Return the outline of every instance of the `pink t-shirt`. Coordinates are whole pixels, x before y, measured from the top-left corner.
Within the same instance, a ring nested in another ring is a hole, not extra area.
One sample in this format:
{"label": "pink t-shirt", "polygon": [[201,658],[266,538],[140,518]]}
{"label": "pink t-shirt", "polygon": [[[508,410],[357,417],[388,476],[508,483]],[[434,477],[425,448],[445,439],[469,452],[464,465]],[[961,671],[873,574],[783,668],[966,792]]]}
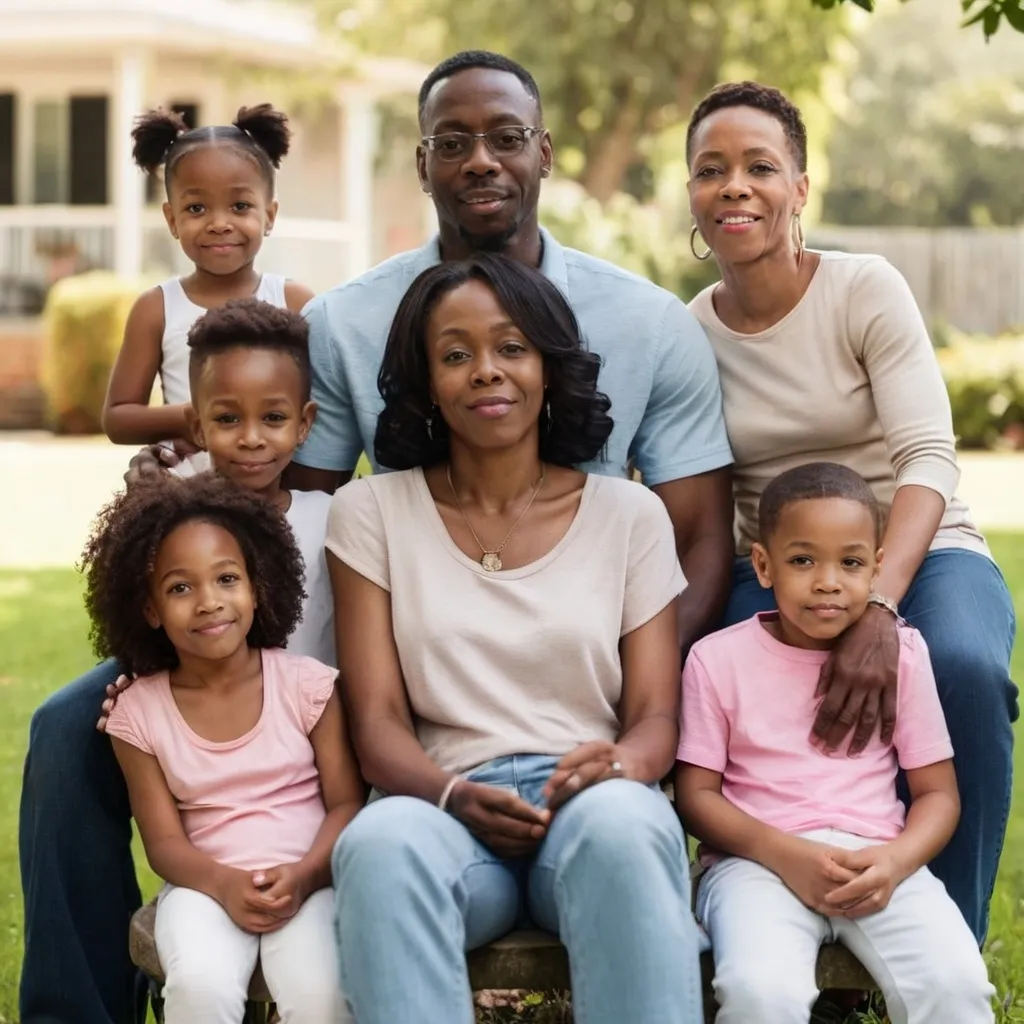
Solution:
{"label": "pink t-shirt", "polygon": [[228,742],[211,742],[197,735],[186,723],[173,697],[167,672],[137,679],[119,697],[107,725],[107,732],[157,758],[179,810],[185,833],[196,848],[222,864],[250,871],[298,861],[308,852],[326,815],[309,734],[320,718],[334,687],[337,671],[309,657],[291,655],[280,649],[262,650],[263,704],[260,719],[248,733]]}
{"label": "pink t-shirt", "polygon": [[903,830],[906,809],[895,793],[897,766],[909,771],[951,758],[953,753],[926,646],[920,634],[908,626],[900,628],[897,719],[892,747],[883,744],[876,734],[861,755],[850,758],[842,748],[834,754],[819,753],[809,739],[818,703],[814,693],[827,652],[794,648],[775,639],[761,624],[778,613],[764,613],[706,637],[692,647],[683,672],[681,731],[677,759],[722,774],[722,794],[735,806],[762,822],[791,833],[830,828],[873,839],[890,840]]}

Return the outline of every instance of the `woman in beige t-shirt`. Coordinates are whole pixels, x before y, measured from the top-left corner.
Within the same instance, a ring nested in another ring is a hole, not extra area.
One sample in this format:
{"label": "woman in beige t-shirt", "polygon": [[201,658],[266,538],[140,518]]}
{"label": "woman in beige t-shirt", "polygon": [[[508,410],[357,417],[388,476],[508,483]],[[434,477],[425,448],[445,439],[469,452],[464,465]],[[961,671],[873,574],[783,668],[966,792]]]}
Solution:
{"label": "woman in beige t-shirt", "polygon": [[675,601],[684,587],[669,516],[659,498],[638,483],[572,468],[599,456],[612,429],[608,399],[597,390],[599,359],[583,349],[573,312],[554,284],[522,263],[484,254],[434,267],[416,279],[396,312],[379,377],[384,404],[374,441],[378,463],[398,471],[350,482],[333,496],[327,543],[335,601],[340,670],[357,752],[366,780],[387,796],[370,804],[348,828],[333,857],[341,973],[359,1024],[418,1020],[470,1024],[474,1014],[464,952],[505,934],[525,917],[561,937],[570,955],[578,1024],[668,1020],[691,1024],[702,1021],[697,932],[689,908],[686,844],[680,827],[658,784],[674,760],[680,663]]}
{"label": "woman in beige t-shirt", "polygon": [[[805,129],[798,110],[775,89],[748,82],[718,86],[697,106],[689,126],[687,142],[695,256],[716,256],[723,280],[699,294],[689,306],[707,330],[719,364],[727,428],[735,457],[734,480],[738,564],[726,624],[773,606],[772,592],[760,590],[747,556],[756,534],[758,500],[768,481],[793,466],[822,460],[854,468],[870,485],[887,513],[882,570],[867,614],[845,634],[818,687],[825,695],[814,731],[834,748],[857,722],[851,752],[863,748],[880,716],[883,736],[892,736],[898,652],[895,608],[921,632],[929,647],[953,745],[963,807],[958,832],[933,865],[981,943],[987,929],[988,907],[1004,835],[1011,793],[1012,721],[1017,715],[1017,691],[1008,675],[1015,625],[1011,595],[965,505],[955,495],[958,471],[949,402],[925,325],[904,278],[880,256],[805,250],[799,218],[808,194]],[[697,253],[698,234],[710,249]]]}

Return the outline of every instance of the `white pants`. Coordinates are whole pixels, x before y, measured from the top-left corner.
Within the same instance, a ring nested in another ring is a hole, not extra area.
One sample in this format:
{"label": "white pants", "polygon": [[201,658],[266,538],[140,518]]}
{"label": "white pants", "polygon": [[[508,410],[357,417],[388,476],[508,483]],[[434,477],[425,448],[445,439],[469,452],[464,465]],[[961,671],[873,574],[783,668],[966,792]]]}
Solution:
{"label": "white pants", "polygon": [[[774,873],[754,862],[732,856],[714,865],[702,878],[698,892],[697,915],[709,932],[715,961],[714,991],[720,1007],[716,1024],[748,1024],[760,1020],[776,1024],[807,1024],[818,993],[814,972],[819,948],[826,941],[840,941],[853,952],[881,987],[892,1024],[989,1024],[995,1020],[990,1001],[995,992],[971,931],[945,889],[926,867],[917,871],[897,886],[886,909],[860,919],[828,918],[805,907]],[[832,830],[804,833],[804,838],[851,850],[874,844],[870,840]]]}
{"label": "white pants", "polygon": [[204,894],[185,888],[166,886],[159,896],[155,928],[156,946],[166,979],[164,990],[166,1024],[240,1024],[243,1018],[249,982],[259,956],[266,982],[284,1024],[348,1024],[352,1020],[341,991],[335,950],[333,890],[325,888],[311,895],[292,919],[276,932],[260,936],[239,929],[219,903]]}

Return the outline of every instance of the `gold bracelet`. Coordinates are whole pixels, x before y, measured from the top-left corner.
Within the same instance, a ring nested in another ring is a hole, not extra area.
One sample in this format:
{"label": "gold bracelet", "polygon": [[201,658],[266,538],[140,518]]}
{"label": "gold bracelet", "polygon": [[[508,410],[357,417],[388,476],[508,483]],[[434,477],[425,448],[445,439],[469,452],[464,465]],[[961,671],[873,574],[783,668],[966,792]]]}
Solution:
{"label": "gold bracelet", "polygon": [[458,782],[462,781],[462,777],[457,774],[449,778],[443,790],[437,803],[437,807],[442,811],[446,811],[448,802],[450,798],[451,794]]}
{"label": "gold bracelet", "polygon": [[897,604],[891,599],[879,593],[873,592],[867,597],[867,603],[876,605],[883,608],[891,613],[898,621],[902,620]]}

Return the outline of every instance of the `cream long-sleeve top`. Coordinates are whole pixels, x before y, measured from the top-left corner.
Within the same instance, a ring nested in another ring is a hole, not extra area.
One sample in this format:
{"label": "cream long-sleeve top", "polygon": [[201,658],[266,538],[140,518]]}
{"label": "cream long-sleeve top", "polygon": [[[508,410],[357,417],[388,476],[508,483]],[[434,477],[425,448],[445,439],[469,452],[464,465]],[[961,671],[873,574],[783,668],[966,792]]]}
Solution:
{"label": "cream long-sleeve top", "polygon": [[719,319],[713,304],[714,285],[694,297],[689,307],[706,330],[715,351],[721,379],[726,425],[734,456],[735,531],[738,554],[746,555],[757,536],[758,503],[765,486],[781,472],[810,461],[832,461],[856,470],[869,484],[887,514],[899,486],[924,485],[942,496],[947,506],[931,547],[962,547],[989,554],[983,537],[971,521],[968,507],[954,495],[959,476],[949,399],[925,324],[905,278],[881,256],[826,251],[818,253],[820,262],[803,297],[789,314],[767,330],[752,334],[734,332]]}

